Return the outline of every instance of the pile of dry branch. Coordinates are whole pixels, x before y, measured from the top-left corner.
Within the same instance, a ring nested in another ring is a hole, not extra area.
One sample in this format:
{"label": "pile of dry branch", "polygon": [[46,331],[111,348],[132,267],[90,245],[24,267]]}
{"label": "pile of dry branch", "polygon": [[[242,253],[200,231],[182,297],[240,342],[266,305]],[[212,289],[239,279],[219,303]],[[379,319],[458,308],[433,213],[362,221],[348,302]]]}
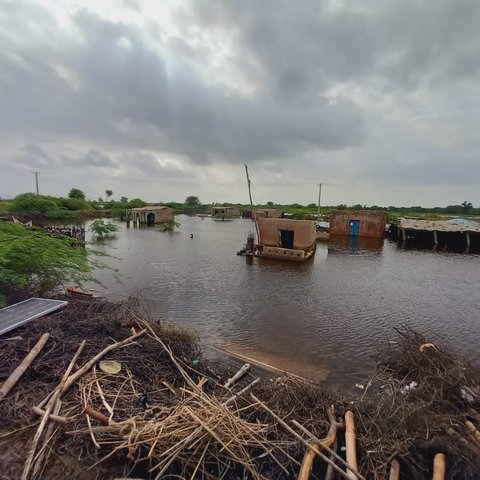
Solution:
{"label": "pile of dry branch", "polygon": [[[340,478],[344,479],[386,478],[400,471],[402,478],[432,478],[435,462],[438,478],[475,478],[480,468],[480,444],[472,431],[479,422],[479,378],[467,362],[455,358],[411,331],[402,331],[398,345],[384,355],[378,369],[368,382],[368,396],[349,398],[287,376],[273,379],[257,379],[245,367],[218,365],[202,358],[196,339],[187,332],[148,320],[135,300],[115,304],[104,301],[73,301],[62,311],[0,337],[0,383],[12,377],[10,386],[0,388],[0,441],[2,478],[80,478],[84,479],[111,478],[253,478]],[[14,372],[31,350],[32,364]]]}

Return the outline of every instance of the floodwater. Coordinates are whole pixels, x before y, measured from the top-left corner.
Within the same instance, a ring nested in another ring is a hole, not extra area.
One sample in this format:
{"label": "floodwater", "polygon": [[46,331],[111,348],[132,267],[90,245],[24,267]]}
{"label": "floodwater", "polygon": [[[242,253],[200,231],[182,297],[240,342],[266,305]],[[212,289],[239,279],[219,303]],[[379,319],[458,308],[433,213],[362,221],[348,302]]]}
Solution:
{"label": "floodwater", "polygon": [[105,268],[94,273],[106,288],[94,286],[113,298],[137,292],[147,302],[150,309],[161,318],[196,330],[205,343],[224,346],[245,353],[257,353],[286,369],[313,371],[329,371],[329,381],[344,388],[364,380],[375,364],[375,354],[395,337],[394,328],[407,324],[451,345],[456,351],[478,357],[480,334],[480,256],[426,251],[402,250],[389,241],[341,237],[328,243],[319,243],[314,260],[306,263],[292,263],[261,259],[249,259],[236,255],[254,224],[249,220],[215,221],[209,218],[177,216],[182,228],[175,232],[159,232],[152,228],[127,228],[123,223],[116,237],[96,246],[113,256],[105,260],[110,266],[119,270],[121,283]]}

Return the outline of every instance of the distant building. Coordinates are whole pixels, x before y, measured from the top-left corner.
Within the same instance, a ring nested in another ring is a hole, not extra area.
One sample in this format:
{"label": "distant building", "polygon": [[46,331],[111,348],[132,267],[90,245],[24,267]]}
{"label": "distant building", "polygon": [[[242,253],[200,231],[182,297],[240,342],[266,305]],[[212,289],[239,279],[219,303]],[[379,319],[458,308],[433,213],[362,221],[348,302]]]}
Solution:
{"label": "distant building", "polygon": [[387,213],[382,211],[356,210],[335,210],[331,212],[330,225],[330,235],[342,235],[364,237],[383,238],[385,234],[385,228],[387,220]]}
{"label": "distant building", "polygon": [[212,210],[212,217],[225,218],[231,218],[240,217],[241,215],[240,208],[236,206],[214,206]]}
{"label": "distant building", "polygon": [[261,218],[282,218],[283,214],[283,211],[279,209],[253,209],[252,214],[252,220],[257,220]]}
{"label": "distant building", "polygon": [[126,212],[126,217],[127,221],[132,221],[135,223],[151,226],[156,224],[174,220],[175,216],[175,210],[166,206],[144,206],[146,207],[141,207],[129,209]]}

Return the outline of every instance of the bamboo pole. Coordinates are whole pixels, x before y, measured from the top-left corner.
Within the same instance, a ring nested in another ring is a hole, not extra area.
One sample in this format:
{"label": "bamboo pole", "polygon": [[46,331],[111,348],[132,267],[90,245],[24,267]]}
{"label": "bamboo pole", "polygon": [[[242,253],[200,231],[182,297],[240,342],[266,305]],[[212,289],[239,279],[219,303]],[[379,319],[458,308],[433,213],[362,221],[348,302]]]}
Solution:
{"label": "bamboo pole", "polygon": [[24,359],[16,369],[12,373],[7,379],[4,383],[0,389],[0,400],[2,400],[16,384],[31,364],[41,351],[46,343],[50,335],[49,333],[44,333],[40,338],[34,347],[30,351]]}
{"label": "bamboo pole", "polygon": [[[357,470],[356,439],[355,428],[354,413],[348,410],[345,414],[345,428],[346,450],[346,457],[348,465],[353,469]],[[357,480],[357,476],[350,471],[347,473],[349,480]]]}
{"label": "bamboo pole", "polygon": [[393,459],[391,463],[391,467],[390,471],[389,480],[399,480],[400,478],[400,465],[397,459]]}
{"label": "bamboo pole", "polygon": [[442,453],[437,453],[434,458],[433,465],[433,473],[432,480],[443,480],[445,479],[446,469],[446,458],[444,454]]}

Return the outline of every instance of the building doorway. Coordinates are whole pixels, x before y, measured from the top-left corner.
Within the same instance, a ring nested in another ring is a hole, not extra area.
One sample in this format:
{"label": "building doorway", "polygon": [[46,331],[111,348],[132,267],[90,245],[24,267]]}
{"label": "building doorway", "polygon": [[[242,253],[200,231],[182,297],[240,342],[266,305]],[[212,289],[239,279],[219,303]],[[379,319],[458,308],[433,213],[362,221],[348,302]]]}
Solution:
{"label": "building doorway", "polygon": [[154,226],[155,222],[155,213],[151,212],[147,214],[147,226]]}
{"label": "building doorway", "polygon": [[292,230],[280,230],[280,235],[281,245],[279,245],[283,248],[292,249],[294,248],[294,231]]}
{"label": "building doorway", "polygon": [[350,220],[350,232],[349,230],[350,236],[359,236],[360,232],[360,220]]}

